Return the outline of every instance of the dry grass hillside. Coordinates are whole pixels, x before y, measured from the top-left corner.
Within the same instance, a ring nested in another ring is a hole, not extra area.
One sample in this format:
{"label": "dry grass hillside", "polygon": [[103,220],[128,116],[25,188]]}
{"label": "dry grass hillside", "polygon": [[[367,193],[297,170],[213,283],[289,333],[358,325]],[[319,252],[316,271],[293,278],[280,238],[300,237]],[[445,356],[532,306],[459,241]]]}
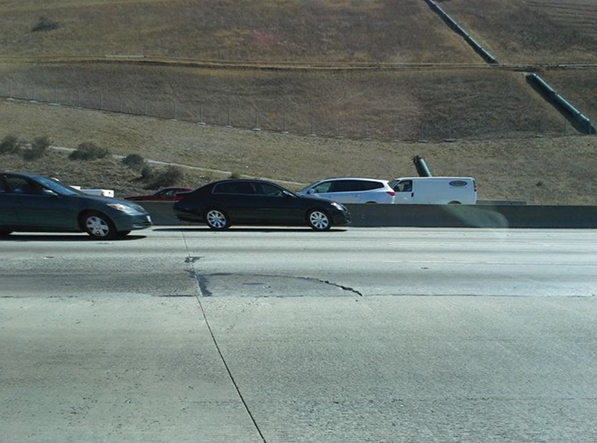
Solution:
{"label": "dry grass hillside", "polygon": [[11,82],[0,82],[0,95],[50,102],[56,101],[67,105],[194,121],[203,119],[206,123],[251,128],[257,127],[302,135],[314,132],[319,135],[364,138],[412,140],[442,140],[448,138],[485,138],[526,136],[535,134],[556,135],[575,132],[552,107],[547,104],[526,84],[523,74],[485,68],[467,69],[385,71],[334,71],[330,72],[209,69],[116,65],[6,65],[0,65],[0,73]]}
{"label": "dry grass hillside", "polygon": [[[332,176],[366,176],[390,179],[395,177],[416,175],[410,159],[415,153],[424,156],[434,174],[472,176],[478,179],[480,199],[525,200],[532,204],[597,204],[595,165],[597,161],[597,138],[588,136],[545,138],[510,139],[487,141],[463,141],[452,143],[400,143],[346,140],[312,137],[305,137],[199,125],[185,122],[38,105],[0,102],[0,134],[13,134],[22,139],[30,140],[39,135],[48,135],[55,145],[74,147],[84,141],[92,141],[116,154],[140,153],[150,159],[174,162],[202,167],[236,171],[244,174],[305,183]],[[109,186],[102,172],[90,168],[77,173],[88,183]],[[51,175],[59,173],[50,165],[41,163],[35,171]],[[5,157],[0,157],[0,169],[5,169]]]}
{"label": "dry grass hillside", "polygon": [[481,1],[461,0],[443,0],[440,5],[449,14],[481,44],[502,63],[537,64],[578,63],[597,63],[597,37],[595,21],[597,17],[597,3],[592,0],[485,0]]}
{"label": "dry grass hillside", "polygon": [[[437,25],[438,20],[420,0],[331,0],[319,1],[285,0],[55,0],[49,2],[38,0],[3,0],[0,15],[3,25],[0,29],[0,56],[49,55],[72,56],[137,55],[215,60],[254,60],[316,62],[389,62],[394,63],[417,62],[478,62],[466,46],[445,27]],[[41,16],[58,25],[54,30],[32,32]]]}

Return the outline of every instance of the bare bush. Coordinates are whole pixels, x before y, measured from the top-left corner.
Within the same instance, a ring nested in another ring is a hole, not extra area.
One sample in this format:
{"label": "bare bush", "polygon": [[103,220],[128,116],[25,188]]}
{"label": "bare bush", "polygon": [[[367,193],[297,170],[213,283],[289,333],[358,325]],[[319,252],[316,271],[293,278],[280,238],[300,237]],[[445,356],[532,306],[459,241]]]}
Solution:
{"label": "bare bush", "polygon": [[37,160],[41,158],[45,155],[47,150],[51,143],[47,136],[40,137],[36,137],[30,147],[21,151],[21,154],[24,160],[28,161],[32,161]]}
{"label": "bare bush", "polygon": [[184,173],[180,167],[172,166],[168,166],[166,169],[161,171],[153,177],[146,187],[146,189],[157,189],[161,188],[175,185],[182,181],[184,177]]}
{"label": "bare bush", "polygon": [[43,16],[41,16],[38,21],[38,22],[31,30],[31,32],[50,31],[57,29],[61,26],[60,25],[59,23],[48,18]]}
{"label": "bare bush", "polygon": [[69,159],[74,160],[78,160],[89,161],[104,158],[109,154],[109,151],[105,148],[98,147],[98,146],[91,142],[86,142],[79,145],[76,150],[69,155]]}
{"label": "bare bush", "polygon": [[141,155],[137,154],[130,154],[122,159],[122,163],[129,168],[135,171],[141,171],[146,166],[145,159]]}
{"label": "bare bush", "polygon": [[19,146],[17,137],[13,135],[6,135],[0,143],[0,154],[12,154],[17,152]]}

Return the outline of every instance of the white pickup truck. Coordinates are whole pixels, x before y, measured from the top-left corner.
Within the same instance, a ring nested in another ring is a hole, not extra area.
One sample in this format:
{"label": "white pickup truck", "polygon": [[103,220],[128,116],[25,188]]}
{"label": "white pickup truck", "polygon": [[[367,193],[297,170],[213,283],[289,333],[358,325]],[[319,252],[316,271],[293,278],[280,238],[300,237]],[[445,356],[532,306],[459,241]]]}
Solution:
{"label": "white pickup truck", "polygon": [[104,197],[114,198],[114,190],[98,189],[84,189],[80,187],[82,186],[77,186],[71,185],[71,187],[81,191],[87,194]]}

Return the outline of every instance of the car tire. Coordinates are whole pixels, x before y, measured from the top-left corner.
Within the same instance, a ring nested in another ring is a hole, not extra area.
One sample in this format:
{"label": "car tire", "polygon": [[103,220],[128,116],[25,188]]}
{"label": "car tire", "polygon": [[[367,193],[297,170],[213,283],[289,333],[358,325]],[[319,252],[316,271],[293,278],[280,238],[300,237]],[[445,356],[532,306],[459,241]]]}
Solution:
{"label": "car tire", "polygon": [[332,224],[329,215],[324,211],[319,209],[315,209],[309,211],[307,215],[307,222],[309,226],[313,229],[318,231],[322,231],[329,230]]}
{"label": "car tire", "polygon": [[447,204],[462,204],[458,201],[452,201]]}
{"label": "car tire", "polygon": [[81,219],[82,223],[82,227],[92,238],[100,240],[112,239],[116,238],[118,234],[114,225],[110,218],[98,212],[85,212]]}
{"label": "car tire", "polygon": [[230,226],[230,222],[229,218],[224,211],[216,208],[211,208],[205,211],[205,221],[209,228],[213,230],[220,231],[228,229]]}
{"label": "car tire", "polygon": [[0,238],[4,237],[8,237],[13,231],[0,230]]}

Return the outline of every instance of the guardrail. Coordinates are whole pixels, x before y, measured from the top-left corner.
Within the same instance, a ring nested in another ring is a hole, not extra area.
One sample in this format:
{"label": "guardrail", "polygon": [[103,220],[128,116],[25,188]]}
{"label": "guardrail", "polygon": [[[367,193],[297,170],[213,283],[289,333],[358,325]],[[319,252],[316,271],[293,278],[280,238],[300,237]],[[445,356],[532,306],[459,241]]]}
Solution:
{"label": "guardrail", "polygon": [[[597,206],[541,206],[519,205],[391,205],[356,204],[347,206],[352,216],[353,227],[466,227],[489,228],[572,228],[597,229]],[[155,225],[189,225],[180,221],[174,216],[171,202],[139,202],[151,215]]]}

